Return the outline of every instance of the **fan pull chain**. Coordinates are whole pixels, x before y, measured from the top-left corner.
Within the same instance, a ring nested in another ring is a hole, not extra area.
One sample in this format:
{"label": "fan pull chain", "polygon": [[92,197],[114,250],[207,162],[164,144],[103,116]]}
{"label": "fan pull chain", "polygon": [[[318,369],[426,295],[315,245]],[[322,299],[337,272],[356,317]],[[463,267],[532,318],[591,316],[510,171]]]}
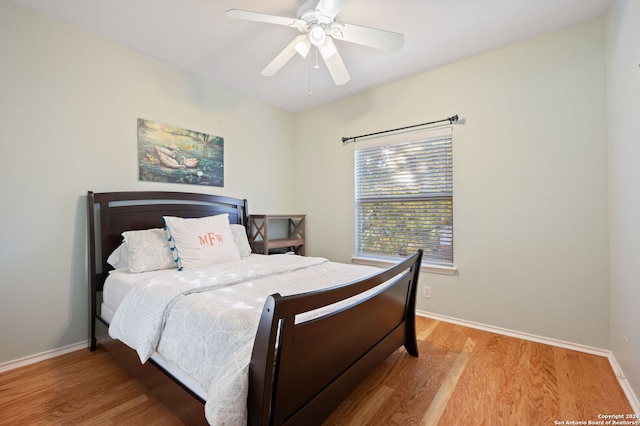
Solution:
{"label": "fan pull chain", "polygon": [[[312,93],[311,84],[312,76],[311,65],[308,69],[308,97],[310,98],[312,97]],[[313,65],[313,69],[315,70],[319,70],[318,55],[318,50],[319,49],[315,48],[315,64]]]}

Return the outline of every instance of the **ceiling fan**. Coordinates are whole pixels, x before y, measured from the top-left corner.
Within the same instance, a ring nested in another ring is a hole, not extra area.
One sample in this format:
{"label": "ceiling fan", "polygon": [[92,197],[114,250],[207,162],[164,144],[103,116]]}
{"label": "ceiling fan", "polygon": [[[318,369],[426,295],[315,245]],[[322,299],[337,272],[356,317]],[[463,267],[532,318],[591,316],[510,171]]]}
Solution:
{"label": "ceiling fan", "polygon": [[323,59],[332,78],[336,85],[342,85],[350,81],[350,76],[333,40],[340,40],[389,51],[397,51],[401,49],[404,43],[404,34],[335,21],[335,18],[349,0],[307,0],[299,9],[296,18],[285,17],[237,9],[231,9],[226,12],[227,17],[287,26],[295,28],[302,34],[298,36],[277,55],[260,73],[265,76],[271,76],[275,74],[297,53],[306,59],[312,46],[316,47]]}

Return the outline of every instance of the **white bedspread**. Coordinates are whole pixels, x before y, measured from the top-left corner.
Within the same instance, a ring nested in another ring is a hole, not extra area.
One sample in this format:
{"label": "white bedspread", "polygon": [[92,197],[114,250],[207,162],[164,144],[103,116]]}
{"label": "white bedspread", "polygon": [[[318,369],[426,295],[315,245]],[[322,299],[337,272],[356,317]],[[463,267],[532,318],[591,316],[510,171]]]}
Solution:
{"label": "white bedspread", "polygon": [[163,280],[153,278],[141,281],[129,292],[116,312],[109,329],[109,334],[134,348],[144,363],[155,350],[181,368],[207,390],[208,397],[205,407],[207,420],[213,425],[245,425],[247,420],[246,403],[248,391],[248,370],[253,344],[264,302],[269,295],[277,292],[283,295],[293,294],[333,286],[378,272],[376,268],[329,262],[325,259],[287,255],[255,256],[209,268],[178,272]]}

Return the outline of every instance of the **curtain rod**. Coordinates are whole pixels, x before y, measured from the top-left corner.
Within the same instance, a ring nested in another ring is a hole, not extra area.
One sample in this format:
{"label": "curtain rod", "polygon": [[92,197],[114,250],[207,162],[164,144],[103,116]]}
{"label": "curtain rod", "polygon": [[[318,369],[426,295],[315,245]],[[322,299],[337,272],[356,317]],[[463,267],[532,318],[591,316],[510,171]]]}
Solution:
{"label": "curtain rod", "polygon": [[429,122],[393,129],[376,132],[362,135],[353,137],[343,137],[342,140],[343,144],[349,143],[349,141],[356,142],[356,139],[371,136],[392,132],[397,131],[409,129],[411,128],[425,126],[444,122],[448,122],[451,124],[458,121],[458,116],[457,114],[453,116],[445,119]]}

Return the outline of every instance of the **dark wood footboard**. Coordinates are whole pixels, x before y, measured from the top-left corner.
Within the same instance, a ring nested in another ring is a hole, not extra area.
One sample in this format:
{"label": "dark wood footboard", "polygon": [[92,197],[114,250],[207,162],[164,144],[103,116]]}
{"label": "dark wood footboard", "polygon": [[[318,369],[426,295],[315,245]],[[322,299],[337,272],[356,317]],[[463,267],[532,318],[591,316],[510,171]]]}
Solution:
{"label": "dark wood footboard", "polygon": [[[321,291],[283,297],[278,294],[270,296],[265,303],[254,347],[250,369],[249,400],[249,423],[253,425],[276,424],[305,425],[320,424],[376,366],[398,348],[403,345],[411,355],[418,356],[415,327],[415,301],[422,251],[418,252],[405,261],[369,278]],[[296,324],[294,316],[347,299],[383,284],[373,295],[350,306],[319,318]]]}

